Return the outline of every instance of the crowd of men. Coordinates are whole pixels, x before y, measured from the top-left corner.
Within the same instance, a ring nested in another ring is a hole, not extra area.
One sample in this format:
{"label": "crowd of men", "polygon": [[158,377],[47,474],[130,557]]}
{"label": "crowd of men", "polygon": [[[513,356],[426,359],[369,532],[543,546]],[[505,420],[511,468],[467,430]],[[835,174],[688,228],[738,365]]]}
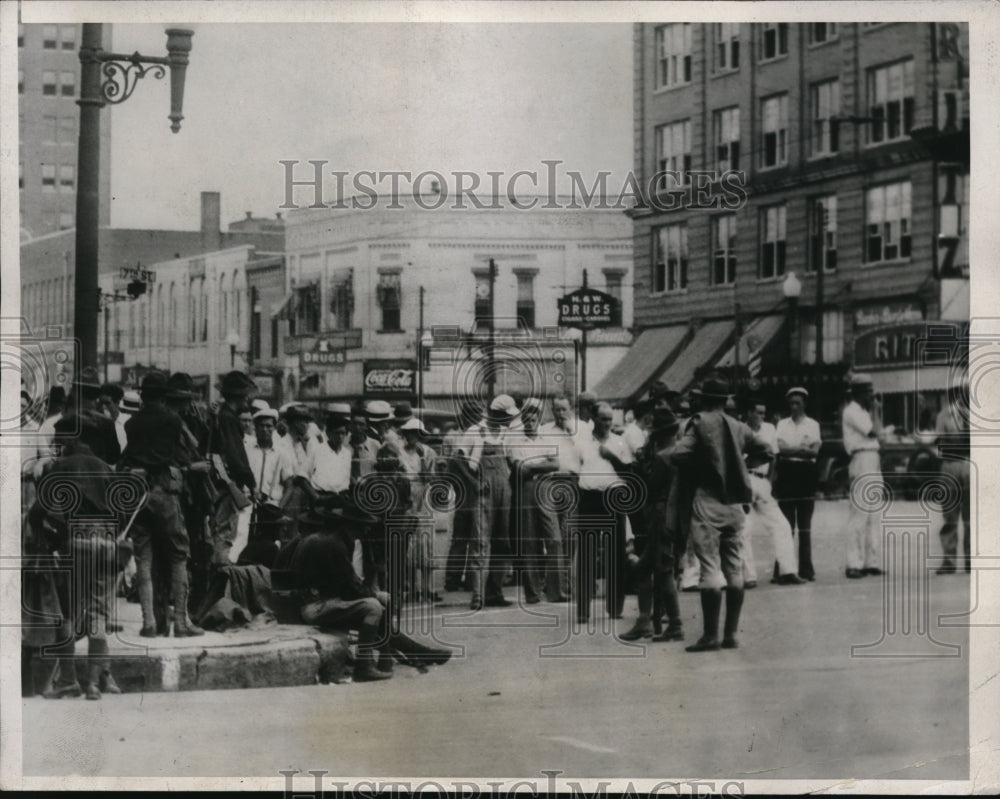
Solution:
{"label": "crowd of men", "polygon": [[[89,699],[118,690],[108,668],[107,631],[115,628],[108,611],[125,562],[133,558],[143,637],[203,635],[196,623],[214,572],[234,564],[259,564],[292,576],[303,622],[360,631],[355,680],[390,678],[393,658],[443,664],[449,654],[403,637],[391,624],[402,602],[439,602],[433,579],[435,512],[453,511],[443,589],[468,593],[471,610],[512,605],[507,588],[522,589],[524,603],[572,603],[577,624],[588,623],[599,579],[608,616],[621,619],[628,590],[637,593],[639,616],[622,639],[683,640],[678,591],[699,590],[704,630],[689,652],[735,648],[745,591],[758,583],[751,541],[768,537],[776,558],[771,583],[796,586],[815,580],[811,528],[818,477],[817,459],[822,443],[820,424],[805,413],[810,395],[800,387],[786,392],[788,415],[771,425],[765,405],[753,399],[738,409],[726,379],[711,374],[684,397],[659,383],[629,409],[627,425],[616,434],[614,409],[593,395],[515,398],[501,393],[482,405],[466,403],[435,449],[422,422],[407,402],[330,403],[320,412],[294,401],[276,409],[256,398],[250,377],[235,370],[221,378],[218,403],[202,403],[188,374],[146,374],[137,393],[98,381],[95,370],[83,369],[62,409],[54,393],[43,421],[32,418],[32,396],[22,391],[24,446],[22,502],[25,512],[25,553],[43,558],[68,553],[95,579],[76,581],[75,596],[46,568],[28,566],[26,581],[41,612],[54,609],[77,636],[36,629],[26,638],[27,664],[38,671],[38,691],[49,698],[83,693],[72,665],[72,638],[86,633],[91,656],[85,691]],[[958,518],[964,520],[965,570],[969,570],[968,391],[957,390],[937,420],[946,471],[961,488],[962,500],[945,508],[943,573],[957,570]],[[77,481],[89,514],[113,518],[106,490],[116,471],[130,474],[146,488],[137,510],[106,535],[72,536],[68,514],[43,488],[61,474]],[[881,420],[870,377],[854,374],[841,424],[852,480],[878,476]],[[853,501],[846,536],[846,577],[883,574],[880,528],[875,511]],[[30,653],[55,642],[60,656],[42,663]]]}

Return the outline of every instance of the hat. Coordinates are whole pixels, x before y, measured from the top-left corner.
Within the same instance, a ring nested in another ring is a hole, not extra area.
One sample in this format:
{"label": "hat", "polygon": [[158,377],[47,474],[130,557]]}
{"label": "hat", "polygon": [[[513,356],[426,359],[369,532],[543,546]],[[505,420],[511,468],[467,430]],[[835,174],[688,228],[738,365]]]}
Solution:
{"label": "hat", "polygon": [[284,416],[290,421],[297,420],[313,420],[313,415],[309,408],[300,404],[293,403],[285,407]]}
{"label": "hat", "polygon": [[121,402],[124,395],[124,390],[118,385],[110,383],[103,383],[100,388],[100,394],[111,397],[116,404]]}
{"label": "hat", "polygon": [[219,391],[225,396],[247,396],[255,391],[256,387],[252,380],[244,373],[237,370],[234,370],[224,375],[218,387]]}
{"label": "hat", "polygon": [[270,409],[270,405],[265,399],[257,398],[251,401],[251,408],[254,412],[262,410]]}
{"label": "hat", "polygon": [[124,396],[119,403],[119,410],[125,413],[137,413],[141,409],[139,392],[131,390],[124,392]]}
{"label": "hat", "polygon": [[427,431],[420,420],[414,417],[413,416],[400,426],[399,431],[416,430],[423,434],[427,434]]}
{"label": "hat", "polygon": [[99,394],[102,386],[99,377],[97,368],[88,366],[82,368],[78,373],[73,383],[73,388],[79,388],[83,394],[94,395]]}
{"label": "hat", "polygon": [[865,373],[854,373],[850,379],[850,386],[852,390],[864,387],[873,387],[873,382],[871,376]]}
{"label": "hat", "polygon": [[653,417],[651,431],[654,434],[666,432],[675,432],[679,426],[679,421],[673,412],[667,408],[658,408],[653,411]]}
{"label": "hat", "polygon": [[727,399],[733,395],[728,381],[721,377],[708,377],[701,383],[700,393],[703,397],[719,399]]}
{"label": "hat", "polygon": [[146,374],[142,379],[140,390],[140,395],[144,397],[162,397],[168,392],[167,376],[160,372],[153,371]]}
{"label": "hat", "polygon": [[336,415],[349,419],[351,415],[351,407],[349,403],[341,402],[333,402],[326,405],[325,410],[327,414]]}
{"label": "hat", "polygon": [[411,405],[408,401],[401,401],[395,407],[393,413],[393,421],[396,423],[403,423],[413,418],[413,413]]}
{"label": "hat", "polygon": [[269,418],[276,422],[278,419],[278,412],[274,409],[268,407],[259,409],[254,412],[252,417],[255,423],[258,419]]}
{"label": "hat", "polygon": [[789,399],[794,396],[800,396],[806,401],[809,397],[809,393],[805,388],[801,387],[791,387],[786,393],[786,399]]}
{"label": "hat", "polygon": [[491,402],[488,408],[487,414],[488,418],[502,423],[507,422],[517,415],[518,410],[513,398],[506,394],[499,394]]}
{"label": "hat", "polygon": [[393,413],[392,408],[389,403],[383,400],[374,400],[367,403],[365,407],[365,413],[371,422],[385,421],[391,418]]}
{"label": "hat", "polygon": [[521,408],[522,417],[526,413],[533,412],[541,414],[543,408],[542,403],[539,399],[532,397],[528,397],[524,402]]}
{"label": "hat", "polygon": [[193,389],[194,387],[192,378],[188,373],[176,372],[169,377],[166,383],[167,389],[167,399],[193,399],[196,395]]}
{"label": "hat", "polygon": [[596,394],[590,391],[580,391],[577,397],[577,405],[586,404],[594,404],[597,402],[598,398]]}
{"label": "hat", "polygon": [[295,401],[282,404],[278,410],[280,416],[284,416],[288,411],[288,410],[296,405]]}

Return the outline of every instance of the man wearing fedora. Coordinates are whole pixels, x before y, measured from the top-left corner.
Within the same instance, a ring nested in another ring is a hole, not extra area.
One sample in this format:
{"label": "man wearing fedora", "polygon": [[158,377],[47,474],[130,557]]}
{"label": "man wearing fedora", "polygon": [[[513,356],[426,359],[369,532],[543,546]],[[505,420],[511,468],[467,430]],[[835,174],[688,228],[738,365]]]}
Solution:
{"label": "man wearing fedora", "polygon": [[882,478],[879,450],[882,431],[880,407],[875,399],[872,380],[868,374],[856,373],[850,379],[851,402],[844,408],[842,415],[842,435],[844,447],[850,459],[848,472],[851,480],[851,505],[847,531],[847,558],[846,577],[856,579],[869,575],[882,575],[881,562],[881,536],[880,511],[863,507],[856,488],[861,480],[876,478],[879,483]]}
{"label": "man wearing fedora", "polygon": [[109,465],[116,464],[122,454],[117,432],[113,421],[104,415],[99,405],[102,387],[95,367],[84,367],[80,371],[73,383],[71,391],[76,400],[75,407],[69,409],[64,415],[75,415],[80,418],[86,418],[88,423],[80,427],[80,432],[86,436],[86,444],[93,454]]}
{"label": "man wearing fedora", "polygon": [[[680,470],[693,475],[694,491],[691,509],[690,536],[700,567],[699,587],[704,625],[702,638],[686,649],[691,653],[738,647],[736,635],[744,597],[743,568],[743,533],[745,522],[744,507],[752,501],[753,494],[744,456],[767,459],[771,455],[768,445],[745,424],[725,413],[726,403],[732,395],[727,381],[720,377],[710,376],[703,381],[700,393],[701,410],[692,416],[670,457],[673,464]],[[724,636],[720,645],[718,633],[724,587],[726,600]]]}
{"label": "man wearing fedora", "polygon": [[239,512],[250,504],[255,486],[255,480],[248,462],[240,416],[256,388],[249,377],[242,372],[235,370],[228,373],[222,378],[219,388],[223,401],[215,415],[208,451],[214,456],[217,477],[220,481],[220,497],[215,507],[213,534],[213,565],[220,566],[230,563],[230,551],[236,537]]}
{"label": "man wearing fedora", "polygon": [[492,400],[482,420],[470,427],[458,444],[456,455],[462,460],[466,485],[464,504],[471,512],[470,518],[472,525],[468,555],[468,580],[472,594],[470,606],[474,611],[486,606],[504,607],[512,604],[503,596],[503,587],[509,555],[509,518],[511,502],[510,470],[506,437],[506,429],[517,413],[513,398],[502,394]]}
{"label": "man wearing fedora", "polygon": [[184,520],[181,496],[184,489],[182,469],[198,470],[207,473],[210,467],[207,461],[192,461],[191,447],[182,419],[165,405],[168,392],[167,377],[156,371],[144,376],[141,386],[142,409],[127,422],[128,446],[122,458],[123,468],[141,476],[148,484],[148,498],[138,514],[130,535],[134,543],[138,588],[143,624],[140,636],[149,637],[169,634],[169,624],[165,615],[166,596],[154,597],[153,569],[169,569],[171,594],[173,602],[174,636],[199,636],[204,632],[187,619],[187,602],[189,585],[187,563],[190,552],[190,541]]}
{"label": "man wearing fedora", "polygon": [[951,574],[957,572],[958,550],[958,522],[961,517],[963,529],[963,567],[965,573],[971,573],[971,526],[970,475],[970,404],[968,379],[966,378],[958,385],[948,390],[949,402],[938,414],[936,420],[937,446],[942,457],[941,472],[952,478],[947,497],[942,504],[943,525],[940,531],[940,538],[945,559],[937,570],[936,574]]}

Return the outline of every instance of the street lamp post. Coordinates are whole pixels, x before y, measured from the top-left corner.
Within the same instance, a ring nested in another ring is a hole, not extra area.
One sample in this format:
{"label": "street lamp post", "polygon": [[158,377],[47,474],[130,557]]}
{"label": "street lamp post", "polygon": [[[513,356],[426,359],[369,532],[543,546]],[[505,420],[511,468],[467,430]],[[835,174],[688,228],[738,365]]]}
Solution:
{"label": "street lamp post", "polygon": [[229,346],[231,358],[231,370],[235,368],[235,358],[237,350],[237,347],[240,343],[240,336],[235,330],[230,330],[226,337],[226,342]]}
{"label": "street lamp post", "polygon": [[149,74],[160,80],[168,67],[170,71],[171,93],[170,121],[173,132],[179,132],[182,113],[184,83],[193,30],[167,29],[167,57],[142,56],[137,52],[130,55],[106,52],[102,46],[102,26],[98,23],[84,23],[79,55],[81,67],[80,120],[78,150],[75,258],[74,336],[80,343],[81,364],[77,367],[97,367],[98,318],[100,313],[98,228],[100,152],[100,111],[107,103],[116,104],[127,100],[139,79]]}
{"label": "street lamp post", "polygon": [[794,363],[798,363],[798,305],[802,289],[802,284],[793,272],[789,272],[782,284],[782,293],[788,302],[789,322],[789,360]]}

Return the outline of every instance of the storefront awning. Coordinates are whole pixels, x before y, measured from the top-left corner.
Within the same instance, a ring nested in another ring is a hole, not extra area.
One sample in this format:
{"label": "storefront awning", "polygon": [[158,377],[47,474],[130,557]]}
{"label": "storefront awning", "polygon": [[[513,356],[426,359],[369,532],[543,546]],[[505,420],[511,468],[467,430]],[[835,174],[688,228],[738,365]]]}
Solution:
{"label": "storefront awning", "polygon": [[694,379],[696,371],[702,366],[714,365],[714,359],[734,329],[732,320],[721,320],[706,323],[699,329],[673,362],[657,378],[665,383],[669,389],[682,392],[688,388]]}
{"label": "storefront awning", "polygon": [[295,301],[294,303],[295,294],[291,292],[284,300],[277,310],[272,313],[272,319],[288,320],[294,317],[295,307]]}
{"label": "storefront awning", "polygon": [[619,405],[640,394],[656,373],[660,371],[686,336],[689,328],[685,324],[669,327],[646,329],[633,343],[624,358],[612,368],[592,390],[599,398],[615,405]]}
{"label": "storefront awning", "polygon": [[875,393],[880,394],[907,393],[930,391],[943,391],[960,384],[967,374],[964,370],[947,366],[927,366],[923,367],[905,368],[869,372]]}
{"label": "storefront awning", "polygon": [[[773,315],[759,318],[747,326],[740,342],[739,357],[739,365],[746,366],[749,362],[750,354],[762,351],[775,337],[782,328],[785,318],[781,315]],[[736,344],[726,352],[716,365],[720,367],[731,367],[736,365]]]}

